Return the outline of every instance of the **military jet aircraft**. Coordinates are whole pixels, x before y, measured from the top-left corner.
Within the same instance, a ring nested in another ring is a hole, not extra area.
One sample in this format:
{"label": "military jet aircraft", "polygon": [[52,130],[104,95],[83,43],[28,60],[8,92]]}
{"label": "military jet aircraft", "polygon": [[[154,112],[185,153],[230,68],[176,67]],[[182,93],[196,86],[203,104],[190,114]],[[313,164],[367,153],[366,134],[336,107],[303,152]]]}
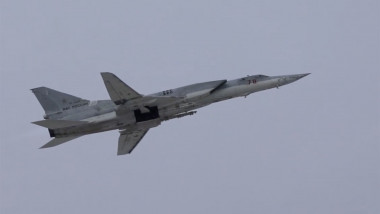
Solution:
{"label": "military jet aircraft", "polygon": [[131,153],[148,131],[148,130],[161,124],[161,122],[176,118],[192,115],[196,113],[194,110],[211,104],[217,102],[237,97],[245,97],[252,93],[268,89],[282,86],[293,82],[309,74],[305,74],[274,76],[257,75],[248,76],[233,80],[219,80],[194,84],[182,87],[171,89],[148,95],[143,95],[137,92],[126,84],[113,74],[108,73],[101,73],[103,80],[111,100],[105,100],[91,101],[64,93],[45,87],[36,88],[32,90],[45,111],[44,120],[33,122],[34,124],[48,128],[49,134],[53,139],[49,142],[40,148],[46,148],[56,146],[84,135],[118,129],[120,133],[118,144],[117,156]]}

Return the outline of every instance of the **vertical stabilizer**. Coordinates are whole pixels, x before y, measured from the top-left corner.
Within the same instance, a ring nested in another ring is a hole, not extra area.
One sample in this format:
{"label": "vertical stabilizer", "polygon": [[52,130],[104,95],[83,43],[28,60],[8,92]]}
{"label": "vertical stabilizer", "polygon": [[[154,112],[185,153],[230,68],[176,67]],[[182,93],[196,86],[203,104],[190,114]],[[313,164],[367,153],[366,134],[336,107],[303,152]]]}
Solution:
{"label": "vertical stabilizer", "polygon": [[40,88],[31,89],[32,91],[35,95],[43,108],[44,109],[46,114],[50,114],[62,111],[65,109],[69,109],[73,107],[74,106],[87,104],[90,101],[75,96],[64,93],[45,87],[38,87]]}

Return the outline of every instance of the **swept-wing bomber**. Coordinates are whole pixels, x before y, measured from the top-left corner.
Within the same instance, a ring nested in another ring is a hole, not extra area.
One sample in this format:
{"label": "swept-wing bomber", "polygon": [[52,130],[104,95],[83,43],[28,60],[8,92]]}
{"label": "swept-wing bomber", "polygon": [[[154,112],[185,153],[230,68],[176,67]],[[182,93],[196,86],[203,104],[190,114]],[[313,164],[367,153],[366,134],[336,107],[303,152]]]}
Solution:
{"label": "swept-wing bomber", "polygon": [[112,73],[101,73],[105,85],[111,100],[103,100],[91,101],[61,92],[45,87],[36,88],[32,90],[45,111],[44,120],[33,122],[35,124],[47,128],[52,139],[40,148],[46,148],[56,146],[84,135],[113,130],[119,130],[120,136],[119,135],[117,154],[122,155],[131,153],[148,131],[149,129],[160,125],[163,121],[195,114],[194,110],[211,104],[217,102],[237,97],[245,97],[252,93],[264,90],[279,87],[291,83],[307,75],[303,74],[276,76],[254,75],[232,80],[219,80],[194,84],[147,95],[140,94],[122,81]]}

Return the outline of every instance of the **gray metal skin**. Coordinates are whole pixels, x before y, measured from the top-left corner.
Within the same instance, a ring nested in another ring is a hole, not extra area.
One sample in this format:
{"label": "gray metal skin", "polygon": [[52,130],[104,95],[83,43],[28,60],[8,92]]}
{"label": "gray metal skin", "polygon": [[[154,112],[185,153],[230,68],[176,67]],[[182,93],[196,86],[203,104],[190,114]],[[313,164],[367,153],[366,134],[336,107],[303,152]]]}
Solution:
{"label": "gray metal skin", "polygon": [[[44,121],[36,121],[35,124],[48,128],[51,137],[56,138],[40,148],[45,148],[52,147],[84,135],[118,129],[120,132],[118,155],[128,154],[132,151],[149,129],[159,125],[164,121],[194,114],[196,109],[221,101],[237,97],[245,97],[253,93],[264,90],[279,87],[293,82],[310,74],[303,74],[276,76],[254,75],[228,81],[221,80],[194,84],[178,88],[171,89],[145,96],[140,95],[120,80],[114,75],[110,73],[101,73],[112,100],[89,101],[44,87],[32,89],[45,111]],[[122,92],[119,94],[119,88],[125,89],[128,93],[125,99],[116,100],[115,95],[124,96]],[[127,96],[136,96],[128,101]]]}

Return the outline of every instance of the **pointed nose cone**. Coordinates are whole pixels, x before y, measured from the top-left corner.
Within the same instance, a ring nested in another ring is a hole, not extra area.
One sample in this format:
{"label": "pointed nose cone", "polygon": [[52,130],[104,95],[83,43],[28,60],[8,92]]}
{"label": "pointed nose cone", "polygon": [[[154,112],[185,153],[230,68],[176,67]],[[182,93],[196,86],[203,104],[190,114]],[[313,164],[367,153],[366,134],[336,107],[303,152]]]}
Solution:
{"label": "pointed nose cone", "polygon": [[278,86],[285,85],[296,81],[310,74],[311,73],[307,73],[303,74],[299,74],[291,75],[281,76],[278,82]]}
{"label": "pointed nose cone", "polygon": [[303,74],[299,74],[291,75],[288,76],[291,83],[292,82],[297,81],[298,80],[310,74],[311,73],[307,73]]}
{"label": "pointed nose cone", "polygon": [[312,73],[307,73],[303,74],[299,74],[295,76],[297,76],[297,80],[302,78],[311,74]]}

